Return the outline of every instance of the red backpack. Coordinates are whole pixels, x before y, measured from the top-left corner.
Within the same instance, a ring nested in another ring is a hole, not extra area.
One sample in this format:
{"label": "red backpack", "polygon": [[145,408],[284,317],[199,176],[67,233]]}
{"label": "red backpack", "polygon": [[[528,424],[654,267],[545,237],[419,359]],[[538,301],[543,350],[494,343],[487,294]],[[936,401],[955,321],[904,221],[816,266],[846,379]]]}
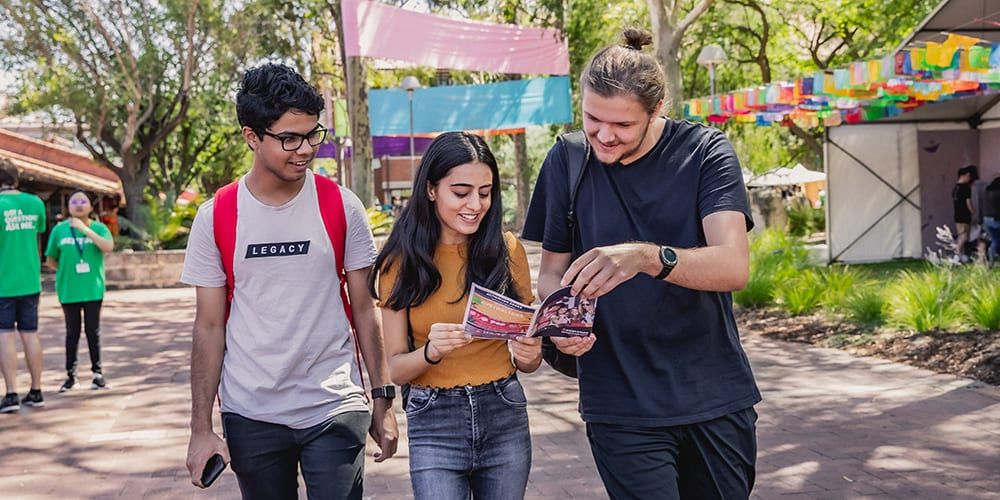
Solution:
{"label": "red backpack", "polygon": [[[361,366],[360,352],[347,290],[346,271],[344,265],[347,225],[345,212],[339,185],[334,181],[320,175],[314,175],[320,214],[335,255],[337,273],[340,281],[340,292],[347,320],[354,337],[359,370]],[[217,190],[215,196],[213,222],[213,230],[216,244],[219,250],[226,275],[227,300],[226,317],[228,321],[233,298],[234,286],[234,268],[238,211],[237,197],[239,181],[235,181]],[[362,376],[362,386],[364,389],[364,377]]]}

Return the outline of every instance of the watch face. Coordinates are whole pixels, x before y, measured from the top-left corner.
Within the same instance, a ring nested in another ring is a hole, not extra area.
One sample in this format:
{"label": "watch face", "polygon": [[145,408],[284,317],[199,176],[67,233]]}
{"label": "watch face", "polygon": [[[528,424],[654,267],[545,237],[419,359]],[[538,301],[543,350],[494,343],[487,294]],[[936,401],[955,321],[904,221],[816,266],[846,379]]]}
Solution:
{"label": "watch face", "polygon": [[675,252],[672,248],[667,246],[663,246],[660,251],[660,255],[661,263],[667,266],[672,266],[676,264],[677,257]]}

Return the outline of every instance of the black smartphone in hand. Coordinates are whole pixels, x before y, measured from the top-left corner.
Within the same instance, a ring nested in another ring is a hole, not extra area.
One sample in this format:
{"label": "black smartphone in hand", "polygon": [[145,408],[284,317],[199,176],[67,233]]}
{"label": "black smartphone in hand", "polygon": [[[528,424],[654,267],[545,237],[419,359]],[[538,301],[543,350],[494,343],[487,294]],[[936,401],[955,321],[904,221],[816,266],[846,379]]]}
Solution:
{"label": "black smartphone in hand", "polygon": [[201,476],[201,482],[206,488],[212,485],[214,482],[224,470],[226,466],[223,457],[219,454],[215,454],[207,460]]}

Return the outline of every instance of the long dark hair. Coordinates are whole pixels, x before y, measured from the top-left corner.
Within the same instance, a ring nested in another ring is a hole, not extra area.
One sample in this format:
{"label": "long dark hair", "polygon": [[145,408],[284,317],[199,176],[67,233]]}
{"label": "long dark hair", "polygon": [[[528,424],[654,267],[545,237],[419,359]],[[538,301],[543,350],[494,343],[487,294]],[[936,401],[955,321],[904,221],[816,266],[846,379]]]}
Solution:
{"label": "long dark hair", "polygon": [[[441,276],[433,261],[434,254],[441,232],[441,224],[434,203],[428,198],[428,185],[435,185],[455,167],[468,163],[479,162],[488,166],[492,173],[491,205],[478,229],[468,240],[464,290],[468,290],[473,282],[518,300],[510,269],[509,252],[502,233],[502,208],[500,178],[497,163],[486,142],[479,136],[463,132],[448,132],[436,137],[422,158],[413,185],[411,198],[400,214],[383,248],[377,256],[369,280],[369,289],[374,297],[378,297],[378,276],[395,266],[399,266],[396,281],[389,295],[383,302],[389,309],[398,310],[418,306],[426,301],[441,285]],[[462,300],[465,292],[454,301]]]}

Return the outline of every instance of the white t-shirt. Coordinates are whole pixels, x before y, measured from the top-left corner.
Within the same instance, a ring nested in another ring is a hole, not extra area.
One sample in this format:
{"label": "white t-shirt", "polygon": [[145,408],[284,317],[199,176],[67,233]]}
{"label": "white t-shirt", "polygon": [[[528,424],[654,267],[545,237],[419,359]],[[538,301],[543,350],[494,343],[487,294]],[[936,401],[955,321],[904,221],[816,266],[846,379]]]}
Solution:
{"label": "white t-shirt", "polygon": [[[305,184],[298,194],[283,206],[271,207],[260,202],[247,190],[245,176],[239,182],[237,197],[238,216],[234,260],[234,295],[226,330],[226,347],[220,383],[221,410],[252,419],[300,429],[317,425],[335,415],[350,411],[368,411],[354,342],[344,310],[333,249],[320,215],[314,176],[308,171]],[[227,279],[213,235],[213,198],[200,206],[190,234],[181,281],[196,287],[224,287]],[[361,200],[352,192],[341,187],[347,225],[344,265],[347,272],[372,266],[377,251]]]}

